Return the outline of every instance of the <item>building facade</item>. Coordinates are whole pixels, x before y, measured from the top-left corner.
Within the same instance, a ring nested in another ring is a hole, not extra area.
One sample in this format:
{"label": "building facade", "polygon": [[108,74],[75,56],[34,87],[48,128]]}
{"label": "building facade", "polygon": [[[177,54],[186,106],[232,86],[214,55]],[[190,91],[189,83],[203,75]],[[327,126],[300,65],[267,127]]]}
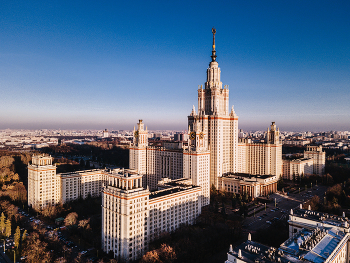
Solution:
{"label": "building facade", "polygon": [[54,205],[60,202],[61,194],[60,190],[61,188],[61,183],[59,175],[56,174],[56,166],[52,164],[52,157],[45,155],[37,155],[32,157],[32,162],[28,166],[28,205],[34,208],[39,210],[49,205]]}
{"label": "building facade", "polygon": [[279,177],[282,176],[282,145],[280,141],[279,134],[279,130],[276,126],[274,121],[271,125],[267,131],[265,140],[261,142],[252,142],[251,139],[240,139],[238,145],[238,168],[237,172],[242,173],[246,173],[254,175],[275,175]]}
{"label": "building facade", "polygon": [[205,196],[201,205],[209,205],[210,201],[210,161],[210,152],[207,148],[203,134],[199,126],[195,126],[197,133],[190,136],[186,145],[179,143],[166,143],[161,147],[148,146],[148,132],[144,128],[143,120],[139,120],[138,127],[134,132],[133,142],[129,148],[129,167],[133,169],[143,176],[143,184],[144,188],[148,187],[151,190],[157,190],[159,182],[164,178],[168,178],[174,180],[184,178],[191,179],[193,185],[202,186],[202,192]]}
{"label": "building facade", "polygon": [[32,155],[32,162],[28,166],[28,205],[37,210],[39,210],[51,205],[61,204],[81,198],[85,199],[89,196],[94,197],[100,196],[102,188],[109,175],[108,171],[104,169],[98,169],[79,171],[67,173],[56,174],[56,165],[52,165],[52,157],[47,155]]}
{"label": "building facade", "polygon": [[300,159],[284,159],[283,162],[283,179],[292,180],[298,179],[301,176],[308,176],[313,174],[314,160],[310,158],[302,158]]}
{"label": "building facade", "polygon": [[313,174],[321,176],[325,174],[325,152],[322,151],[322,146],[311,146],[309,144],[304,152],[304,158],[288,159],[283,159],[283,168],[282,173],[283,179],[293,180],[301,176],[308,176]]}
{"label": "building facade", "polygon": [[326,159],[325,152],[322,151],[322,146],[312,146],[308,145],[306,151],[304,151],[304,158],[309,158],[313,159],[313,174],[316,174],[321,176],[324,175],[325,171],[325,161]]}
{"label": "building facade", "polygon": [[238,173],[233,174],[227,174],[219,178],[219,190],[224,190],[224,191],[242,195],[247,194],[251,198],[255,199],[255,198],[268,195],[277,192],[277,187],[278,177],[275,175],[254,175]]}
{"label": "building facade", "polygon": [[164,233],[174,232],[181,224],[194,224],[201,211],[202,204],[201,203],[202,198],[201,187],[192,185],[192,181],[187,179],[171,180],[170,178],[162,181],[159,190],[150,192],[149,190],[142,187],[142,176],[137,174],[131,174],[126,171],[119,170],[111,173],[108,181],[108,185],[103,189],[102,198],[102,248],[106,253],[113,252],[115,258],[123,262],[129,262],[140,258],[148,249],[149,242],[158,238]]}
{"label": "building facade", "polygon": [[104,184],[107,180],[109,174],[107,170],[101,169],[95,169],[91,170],[88,170],[57,174],[60,178],[61,186],[61,194],[60,201],[62,204],[80,198],[86,199],[88,196],[93,197],[97,197],[101,195],[101,191]]}
{"label": "building facade", "polygon": [[202,84],[198,90],[198,114],[194,106],[190,116],[188,116],[189,133],[193,138],[196,134],[196,127],[200,127],[202,135],[210,153],[210,185],[218,186],[218,178],[225,173],[237,171],[237,155],[238,133],[238,118],[232,106],[231,111],[229,111],[229,90],[227,85],[223,86],[221,79],[221,71],[216,60],[215,39],[216,30],[213,29],[212,59],[207,70],[207,77],[204,86],[204,90]]}

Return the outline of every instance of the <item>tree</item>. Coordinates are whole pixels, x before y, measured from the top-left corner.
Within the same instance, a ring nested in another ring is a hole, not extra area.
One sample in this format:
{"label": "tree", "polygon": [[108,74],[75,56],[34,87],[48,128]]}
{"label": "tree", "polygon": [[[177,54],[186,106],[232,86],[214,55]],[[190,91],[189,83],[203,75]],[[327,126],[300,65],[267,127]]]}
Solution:
{"label": "tree", "polygon": [[232,208],[235,208],[236,204],[236,200],[237,202],[236,198],[236,194],[234,193],[233,192],[232,198],[231,202],[232,200]]}
{"label": "tree", "polygon": [[279,179],[278,178],[277,186],[278,190],[281,190],[282,189],[284,184],[283,179],[283,178],[281,175]]}
{"label": "tree", "polygon": [[90,223],[89,225],[90,221],[90,217],[89,219],[84,219],[79,221],[78,226],[80,228],[85,229],[89,229],[90,227]]}
{"label": "tree", "polygon": [[0,222],[0,229],[1,233],[4,233],[5,229],[6,225],[5,227],[5,222],[6,218],[3,212],[1,213]]}
{"label": "tree", "polygon": [[173,248],[170,246],[166,244],[162,244],[160,248],[147,252],[142,258],[140,262],[141,263],[171,263],[175,261],[176,259],[176,254]]}
{"label": "tree", "polygon": [[5,225],[5,233],[6,237],[10,237],[11,235],[11,223],[10,219],[7,219]]}
{"label": "tree", "polygon": [[308,205],[312,206],[311,207],[311,210],[315,211],[319,210],[319,206],[320,200],[319,196],[315,195],[315,197],[314,195],[308,203]]}
{"label": "tree", "polygon": [[22,244],[24,242],[27,236],[27,230],[25,229],[22,235]]}
{"label": "tree", "polygon": [[14,236],[14,239],[15,247],[18,249],[20,241],[21,235],[19,226],[17,226]]}
{"label": "tree", "polygon": [[142,258],[140,262],[141,263],[159,263],[161,262],[159,258],[159,256],[157,250],[154,250],[147,252]]}
{"label": "tree", "polygon": [[30,263],[34,263],[39,262],[46,263],[51,262],[51,254],[47,249],[47,243],[40,240],[39,236],[40,235],[35,232],[33,232],[28,238],[24,247],[22,255],[26,258],[26,262]]}
{"label": "tree", "polygon": [[212,184],[211,189],[211,195],[216,195],[217,194],[217,190],[214,184]]}
{"label": "tree", "polygon": [[158,249],[158,251],[159,257],[162,262],[165,262],[170,263],[175,261],[176,259],[176,254],[173,248],[170,246],[166,244],[162,244],[160,249]]}
{"label": "tree", "polygon": [[243,198],[244,202],[248,202],[249,198],[249,197],[247,190],[244,194]]}
{"label": "tree", "polygon": [[66,226],[75,225],[77,222],[78,214],[76,212],[72,212],[70,213],[69,213],[66,217],[64,221]]}

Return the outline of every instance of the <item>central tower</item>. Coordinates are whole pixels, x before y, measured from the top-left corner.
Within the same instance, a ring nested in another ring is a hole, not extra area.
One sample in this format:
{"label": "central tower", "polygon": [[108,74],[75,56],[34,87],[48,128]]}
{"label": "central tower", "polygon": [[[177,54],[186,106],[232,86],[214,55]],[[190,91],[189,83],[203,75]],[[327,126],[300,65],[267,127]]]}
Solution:
{"label": "central tower", "polygon": [[238,125],[238,118],[233,109],[229,113],[229,93],[228,86],[222,87],[221,76],[221,71],[216,60],[215,39],[216,29],[212,28],[213,38],[211,61],[207,70],[207,75],[204,90],[202,84],[198,90],[198,115],[194,109],[188,118],[189,130],[195,133],[195,127],[201,127],[206,144],[210,151],[210,183],[218,188],[218,177],[225,173],[231,172],[235,172],[237,169],[236,159],[237,161]]}

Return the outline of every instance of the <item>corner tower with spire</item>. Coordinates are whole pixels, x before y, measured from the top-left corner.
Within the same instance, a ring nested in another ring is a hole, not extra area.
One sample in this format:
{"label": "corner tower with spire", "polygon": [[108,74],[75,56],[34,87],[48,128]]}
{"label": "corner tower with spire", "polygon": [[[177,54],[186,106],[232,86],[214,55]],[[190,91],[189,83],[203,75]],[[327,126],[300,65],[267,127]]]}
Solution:
{"label": "corner tower with spire", "polygon": [[148,135],[147,126],[145,131],[144,127],[144,123],[140,119],[137,125],[137,129],[136,131],[134,126],[133,137],[133,143],[130,145],[129,150],[129,168],[135,170],[140,174],[145,174],[146,172],[146,149],[148,145]]}
{"label": "corner tower with spire", "polygon": [[204,84],[204,90],[202,84],[198,90],[198,115],[193,108],[191,115],[187,117],[190,131],[195,133],[195,129],[199,127],[204,136],[205,143],[210,151],[210,183],[218,188],[218,179],[222,174],[236,171],[237,149],[238,137],[238,117],[233,109],[229,113],[229,90],[227,85],[223,86],[221,80],[221,72],[217,60],[215,41],[216,29],[212,28],[213,40],[211,60],[208,68],[206,81]]}

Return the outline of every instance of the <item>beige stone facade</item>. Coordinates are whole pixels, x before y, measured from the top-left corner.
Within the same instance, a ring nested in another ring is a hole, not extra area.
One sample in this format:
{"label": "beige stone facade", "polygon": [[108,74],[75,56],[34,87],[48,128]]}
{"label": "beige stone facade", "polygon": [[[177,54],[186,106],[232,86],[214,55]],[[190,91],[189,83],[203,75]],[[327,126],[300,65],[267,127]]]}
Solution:
{"label": "beige stone facade", "polygon": [[156,190],[159,182],[164,178],[168,178],[174,180],[184,178],[188,178],[192,180],[192,185],[202,186],[202,192],[204,196],[202,206],[210,204],[210,184],[209,180],[210,164],[210,153],[205,143],[205,139],[198,127],[197,132],[194,136],[190,137],[186,146],[176,143],[168,143],[161,147],[148,146],[148,142],[145,138],[144,144],[140,145],[138,139],[135,135],[144,134],[147,139],[147,131],[143,130],[143,124],[139,120],[138,129],[134,133],[134,139],[129,149],[130,162],[129,167],[133,169],[143,176],[143,185],[145,189],[147,187],[151,190]]}
{"label": "beige stone facade", "polygon": [[56,174],[56,166],[52,164],[52,157],[45,155],[33,155],[31,164],[28,165],[28,205],[37,210],[42,209],[49,205],[55,205],[59,203],[63,204],[64,203],[81,198],[85,199],[89,196],[94,197],[100,196],[102,188],[108,177],[108,171],[101,169],[79,171],[67,173]]}
{"label": "beige stone facade", "polygon": [[306,152],[305,150],[304,153],[304,158],[309,158],[313,159],[313,174],[316,174],[321,176],[324,175],[325,171],[325,161],[326,159],[325,152],[322,151],[322,146],[307,146]]}
{"label": "beige stone facade", "polygon": [[250,174],[255,175],[274,175],[278,176],[278,178],[282,176],[282,145],[279,138],[279,131],[273,121],[270,127],[267,131],[265,140],[262,142],[252,142],[251,139],[240,139],[238,146],[238,167],[237,172]]}
{"label": "beige stone facade", "polygon": [[60,178],[61,182],[61,193],[60,202],[64,203],[81,198],[85,199],[89,196],[94,197],[100,196],[102,188],[108,177],[108,172],[103,169],[95,169],[91,170],[88,170],[57,174]]}
{"label": "beige stone facade", "polygon": [[54,205],[60,202],[60,190],[61,188],[59,175],[56,174],[56,166],[52,164],[52,157],[45,155],[36,155],[32,157],[32,162],[28,166],[28,205],[35,209],[39,210],[49,205]]}
{"label": "beige stone facade", "polygon": [[194,224],[198,216],[201,212],[201,187],[192,185],[190,179],[181,179],[173,181],[169,179],[163,179],[159,190],[151,192],[147,189],[142,188],[142,176],[137,174],[131,174],[126,171],[118,170],[111,173],[109,178],[108,184],[104,189],[102,195],[102,248],[107,253],[112,251],[115,258],[122,262],[129,262],[138,259],[148,250],[149,242],[158,238],[164,233],[168,233],[174,231],[182,224]]}
{"label": "beige stone facade", "polygon": [[278,177],[275,175],[253,175],[237,173],[235,174],[228,174],[223,176],[219,178],[219,190],[223,190],[227,192],[243,195],[247,192],[248,196],[254,199],[258,197],[265,196],[277,192],[277,187]]}
{"label": "beige stone facade", "polygon": [[310,158],[300,158],[302,159],[283,160],[283,179],[291,180],[295,180],[301,176],[308,176],[312,174],[313,174],[313,168],[314,160]]}

